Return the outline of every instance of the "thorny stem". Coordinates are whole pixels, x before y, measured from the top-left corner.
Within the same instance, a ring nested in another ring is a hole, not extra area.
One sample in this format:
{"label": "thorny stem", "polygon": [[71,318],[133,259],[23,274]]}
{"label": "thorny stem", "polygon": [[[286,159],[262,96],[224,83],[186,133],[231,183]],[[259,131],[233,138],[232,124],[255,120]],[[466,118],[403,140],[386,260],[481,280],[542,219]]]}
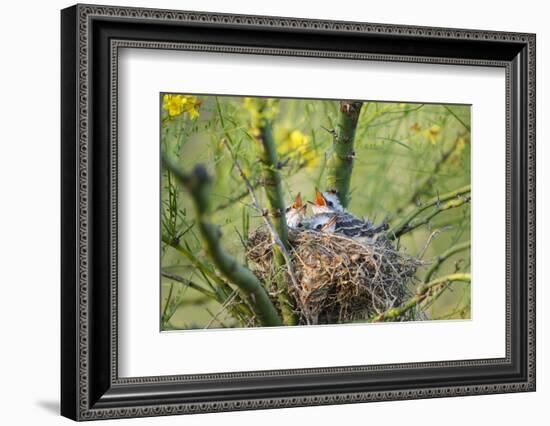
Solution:
{"label": "thorny stem", "polygon": [[216,299],[216,294],[206,289],[190,280],[176,274],[170,273],[162,270],[161,275],[166,278],[184,285],[185,286],[193,289],[199,292],[204,295],[213,299]]}
{"label": "thorny stem", "polygon": [[436,260],[431,266],[428,270],[425,277],[423,281],[425,283],[429,282],[432,276],[440,267],[443,262],[447,259],[455,254],[468,249],[471,247],[470,241],[468,241],[463,243],[455,245],[455,246],[450,248],[440,255],[438,256]]}
{"label": "thorny stem", "polygon": [[448,210],[459,207],[470,202],[470,196],[463,197],[448,201],[446,203],[435,206],[433,210],[429,214],[424,217],[413,220],[403,229],[400,235],[402,235],[430,222],[433,217],[442,212]]}
{"label": "thorny stem", "polygon": [[414,296],[398,307],[390,309],[382,313],[371,318],[368,322],[376,322],[391,321],[398,318],[434,294],[438,294],[438,289],[452,282],[471,282],[471,275],[468,273],[457,273],[438,278],[430,282],[423,284],[418,287]]}
{"label": "thorny stem", "polygon": [[171,171],[181,185],[189,191],[195,205],[199,229],[206,249],[214,264],[227,279],[241,289],[247,301],[263,326],[278,326],[282,325],[281,319],[261,282],[250,270],[243,266],[221,246],[221,233],[220,228],[210,221],[210,179],[204,166],[196,166],[192,173],[186,173],[163,156],[163,163],[166,168]]}
{"label": "thorny stem", "polygon": [[451,147],[446,151],[440,157],[435,164],[435,166],[429,177],[426,178],[417,188],[414,192],[403,205],[396,210],[396,214],[399,214],[403,212],[407,206],[416,202],[422,194],[430,188],[433,184],[434,180],[434,176],[436,176],[455,150],[458,144],[459,138],[457,138]]}
{"label": "thorny stem", "polygon": [[277,233],[284,246],[288,248],[288,231],[285,214],[285,207],[281,177],[277,157],[275,142],[273,137],[272,126],[271,122],[265,119],[260,122],[259,130],[260,134],[257,138],[261,144],[262,147],[260,155],[263,171],[263,184],[270,208],[270,214]]}
{"label": "thorny stem", "polygon": [[[253,134],[261,147],[259,156],[262,168],[263,185],[268,202],[270,219],[274,229],[270,229],[273,239],[276,244],[273,248],[273,255],[276,272],[274,279],[278,292],[278,300],[285,324],[290,325],[296,325],[298,320],[294,312],[294,304],[288,293],[286,281],[282,269],[286,266],[294,286],[297,287],[297,282],[292,271],[292,265],[287,252],[289,247],[288,240],[288,229],[285,214],[285,207],[281,174],[280,170],[282,166],[277,157],[276,146],[273,134],[271,117],[274,111],[270,109],[270,103],[266,101],[260,101],[255,112],[252,116]],[[218,105],[218,110],[221,115],[221,110]]]}
{"label": "thorny stem", "polygon": [[338,116],[337,125],[333,137],[333,151],[327,163],[327,189],[336,190],[340,201],[343,207],[347,207],[350,201],[350,197],[349,192],[355,154],[354,147],[354,142],[358,119],[361,111],[362,102],[358,101],[341,101]]}
{"label": "thorny stem", "polygon": [[[215,271],[205,264],[191,252],[184,247],[180,245],[177,241],[171,240],[165,235],[162,235],[162,241],[167,245],[168,245],[188,259],[203,275],[214,282],[217,287],[215,294],[216,294],[218,303],[224,303],[225,301],[233,291],[230,285],[219,276],[217,275]],[[245,302],[239,297],[239,302],[237,306],[238,311],[237,316],[242,317],[243,315],[248,316],[254,315]],[[176,275],[170,274],[174,277]]]}
{"label": "thorny stem", "polygon": [[[436,215],[443,211],[458,207],[470,201],[470,197],[463,197],[471,191],[470,185],[467,185],[456,190],[440,196],[435,197],[414,209],[410,212],[397,224],[386,231],[385,236],[389,239],[397,239],[402,235],[418,227],[427,223]],[[425,218],[414,220],[423,212],[431,207],[435,207],[433,211],[431,212]]]}
{"label": "thorny stem", "polygon": [[[265,214],[259,203],[253,187],[243,170],[228,140],[224,139],[223,142],[232,157],[233,162],[245,184],[251,197],[254,208],[263,215],[262,217],[271,235],[273,242],[278,248],[276,254],[283,257],[282,261],[276,257],[277,266],[286,266],[288,274],[295,288],[298,289],[299,285],[294,273],[290,256],[273,223],[267,214]],[[278,292],[278,297],[285,324],[290,325],[296,325],[298,320],[294,312],[294,304],[288,293],[283,277],[277,278]]]}

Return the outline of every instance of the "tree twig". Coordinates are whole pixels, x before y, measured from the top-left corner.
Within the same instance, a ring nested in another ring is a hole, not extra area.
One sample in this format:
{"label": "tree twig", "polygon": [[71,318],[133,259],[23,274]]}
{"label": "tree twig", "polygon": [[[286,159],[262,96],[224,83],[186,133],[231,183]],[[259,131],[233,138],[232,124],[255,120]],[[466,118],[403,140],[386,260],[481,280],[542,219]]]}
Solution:
{"label": "tree twig", "polygon": [[434,182],[434,176],[438,174],[441,168],[447,161],[453,152],[455,151],[458,144],[459,138],[457,138],[451,147],[446,151],[440,157],[435,164],[434,168],[430,175],[420,184],[414,192],[403,205],[396,210],[395,214],[399,214],[403,212],[406,207],[416,202],[422,194],[432,186]]}
{"label": "tree twig", "polygon": [[[417,207],[410,212],[397,224],[389,229],[385,234],[386,237],[393,240],[398,238],[402,235],[422,225],[427,223],[436,215],[443,211],[458,207],[470,201],[470,197],[465,197],[465,194],[469,193],[471,189],[470,185],[467,185],[456,190],[440,196],[436,197]],[[433,211],[429,213],[427,217],[413,221],[418,216],[431,207],[435,207]]]}
{"label": "tree twig", "polygon": [[417,259],[421,259],[424,255],[432,241],[443,232],[444,232],[450,229],[450,227],[445,227],[447,228],[437,229],[431,233],[427,240],[425,244],[416,257]]}
{"label": "tree twig", "polygon": [[444,107],[459,123],[463,125],[468,132],[472,131],[471,130],[471,127],[464,122],[451,108],[445,105],[444,106]]}
{"label": "tree twig", "polygon": [[415,295],[407,300],[407,301],[398,307],[392,308],[384,312],[369,319],[369,322],[379,322],[395,320],[422,302],[432,294],[437,294],[437,288],[452,282],[471,282],[471,275],[468,273],[457,273],[438,278],[430,282],[423,284],[417,288]]}
{"label": "tree twig", "polygon": [[[283,257],[286,268],[293,285],[297,289],[299,289],[299,285],[295,276],[290,256],[274,225],[269,216],[261,207],[252,185],[241,166],[234,152],[227,139],[223,139],[223,142],[230,154],[234,164],[243,180],[252,200],[252,205],[261,215],[271,235],[273,243],[279,248],[280,252]],[[294,313],[294,307],[292,302],[285,287],[281,286],[279,296],[283,300],[280,300],[281,308],[285,322],[289,322],[294,325],[297,320]]]}
{"label": "tree twig", "polygon": [[213,322],[217,320],[220,315],[227,309],[236,297],[238,293],[236,288],[231,295],[229,297],[222,305],[220,309],[212,318],[207,325],[203,328],[205,329],[209,329]]}
{"label": "tree twig", "polygon": [[465,197],[458,198],[439,205],[436,205],[432,211],[427,215],[421,218],[415,219],[410,222],[400,233],[400,236],[413,230],[421,226],[429,223],[431,219],[441,212],[460,207],[465,204],[468,204],[470,201],[470,196],[463,196]]}
{"label": "tree twig", "polygon": [[[223,302],[233,290],[229,284],[217,274],[215,270],[195,256],[191,251],[181,245],[177,240],[173,240],[163,234],[162,239],[163,242],[171,247],[189,260],[203,275],[206,280],[210,279],[217,285],[216,294],[219,295],[218,303],[223,303]],[[238,307],[241,315],[249,316],[253,314],[248,305],[241,299]]]}
{"label": "tree twig", "polygon": [[215,293],[212,292],[206,289],[192,281],[179,275],[175,274],[165,271],[161,271],[161,275],[165,278],[182,284],[187,287],[191,288],[212,299],[217,300]]}
{"label": "tree twig", "polygon": [[230,154],[235,165],[248,190],[251,197],[253,206],[261,215],[272,237],[273,241],[280,249],[286,261],[288,272],[295,287],[298,288],[298,283],[295,277],[292,267],[292,262],[289,254],[283,242],[279,236],[272,221],[262,208],[256,195],[253,187],[246,175],[227,140],[224,139],[223,141]]}
{"label": "tree twig", "polygon": [[206,249],[215,265],[226,278],[241,289],[247,301],[253,309],[261,324],[267,326],[278,326],[282,325],[281,319],[261,282],[250,270],[243,266],[221,246],[221,232],[219,227],[210,222],[210,179],[204,166],[197,165],[191,173],[187,173],[182,170],[163,155],[163,165],[171,171],[181,185],[185,187],[190,193],[195,205],[199,229]]}
{"label": "tree twig", "polygon": [[472,246],[470,241],[466,241],[466,242],[456,245],[450,248],[437,257],[434,263],[429,268],[423,281],[425,283],[429,282],[432,276],[439,268],[444,261],[455,254],[468,249]]}

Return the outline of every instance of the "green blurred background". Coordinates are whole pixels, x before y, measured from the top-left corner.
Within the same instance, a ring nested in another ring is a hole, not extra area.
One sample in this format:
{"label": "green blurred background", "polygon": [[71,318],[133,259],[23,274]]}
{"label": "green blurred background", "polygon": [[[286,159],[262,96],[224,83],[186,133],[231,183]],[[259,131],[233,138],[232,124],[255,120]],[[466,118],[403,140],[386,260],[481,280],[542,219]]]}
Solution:
{"label": "green blurred background", "polygon": [[[470,183],[470,107],[465,105],[445,105],[375,102],[365,102],[362,108],[355,139],[356,154],[352,182],[352,199],[348,210],[360,217],[367,217],[377,223],[398,220],[418,202],[453,190]],[[228,136],[251,182],[258,186],[260,182],[260,165],[258,161],[257,142],[251,133],[252,99],[240,97],[164,94],[161,100],[161,142],[163,149],[188,171],[199,162],[206,165],[214,180],[212,204],[215,210],[213,221],[222,227],[224,247],[246,264],[243,243],[249,230],[259,226],[262,220],[251,207],[245,186],[222,142]],[[285,165],[282,169],[287,205],[299,191],[305,199],[313,199],[315,187],[324,189],[326,156],[330,154],[332,139],[330,131],[336,124],[339,102],[334,100],[300,99],[270,99],[275,139],[280,161]],[[160,303],[161,330],[234,327],[239,325],[220,304],[194,289],[164,277],[161,282]],[[416,256],[424,247],[431,233],[437,229],[444,229],[429,245],[422,259],[430,261],[455,244],[470,240],[470,205],[440,213],[430,223],[402,236],[398,248]],[[172,179],[163,171],[162,182],[162,227],[164,235],[174,238],[206,264],[210,264],[202,249],[200,237],[194,227],[194,213],[190,197],[176,186]],[[470,284],[460,284],[451,287],[426,309],[428,319],[470,319]],[[209,290],[208,279],[173,248],[163,243],[161,249],[161,266],[163,271],[183,277]],[[438,275],[470,270],[470,249],[452,256],[439,270]],[[259,185],[256,191],[262,205],[266,205],[263,189]],[[423,268],[417,272],[420,278],[427,270]]]}

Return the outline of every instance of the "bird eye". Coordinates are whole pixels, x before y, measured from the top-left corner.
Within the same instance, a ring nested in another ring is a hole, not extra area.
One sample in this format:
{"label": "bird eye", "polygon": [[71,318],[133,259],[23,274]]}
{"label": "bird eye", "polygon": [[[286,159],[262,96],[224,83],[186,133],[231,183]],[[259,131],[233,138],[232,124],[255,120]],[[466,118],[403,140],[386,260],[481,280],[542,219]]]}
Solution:
{"label": "bird eye", "polygon": [[332,201],[328,201],[327,204],[329,207],[333,207],[333,202]]}
{"label": "bird eye", "polygon": [[286,214],[287,213],[291,210],[291,207],[287,207],[285,210]]}
{"label": "bird eye", "polygon": [[316,230],[321,230],[322,228],[322,224],[318,224],[317,226],[316,224]]}
{"label": "bird eye", "polygon": [[304,224],[300,223],[298,225],[299,228],[303,227],[303,225]]}

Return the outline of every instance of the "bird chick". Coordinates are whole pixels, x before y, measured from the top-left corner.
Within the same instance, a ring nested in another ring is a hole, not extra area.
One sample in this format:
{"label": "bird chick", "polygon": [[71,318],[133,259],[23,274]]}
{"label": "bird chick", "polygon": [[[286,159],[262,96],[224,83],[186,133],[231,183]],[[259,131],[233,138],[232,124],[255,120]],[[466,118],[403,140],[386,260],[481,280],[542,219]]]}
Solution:
{"label": "bird chick", "polygon": [[286,221],[288,226],[295,229],[303,227],[303,222],[306,216],[307,204],[304,204],[301,197],[301,193],[298,193],[295,199],[293,204],[289,205],[285,210]]}
{"label": "bird chick", "polygon": [[333,232],[350,237],[370,237],[387,229],[387,223],[376,227],[368,220],[363,220],[358,218],[345,210],[340,202],[336,191],[328,191],[322,193],[316,189],[315,201],[312,205],[312,209],[315,214],[331,214],[336,217],[336,221]]}
{"label": "bird chick", "polygon": [[312,204],[312,210],[314,214],[331,213],[340,212],[345,212],[345,210],[339,201],[338,196],[336,191],[331,191],[321,192],[316,189],[315,200]]}
{"label": "bird chick", "polygon": [[306,228],[312,230],[320,232],[331,233],[335,233],[336,229],[337,220],[337,216],[333,214],[327,213],[318,214],[308,218],[305,224]]}

